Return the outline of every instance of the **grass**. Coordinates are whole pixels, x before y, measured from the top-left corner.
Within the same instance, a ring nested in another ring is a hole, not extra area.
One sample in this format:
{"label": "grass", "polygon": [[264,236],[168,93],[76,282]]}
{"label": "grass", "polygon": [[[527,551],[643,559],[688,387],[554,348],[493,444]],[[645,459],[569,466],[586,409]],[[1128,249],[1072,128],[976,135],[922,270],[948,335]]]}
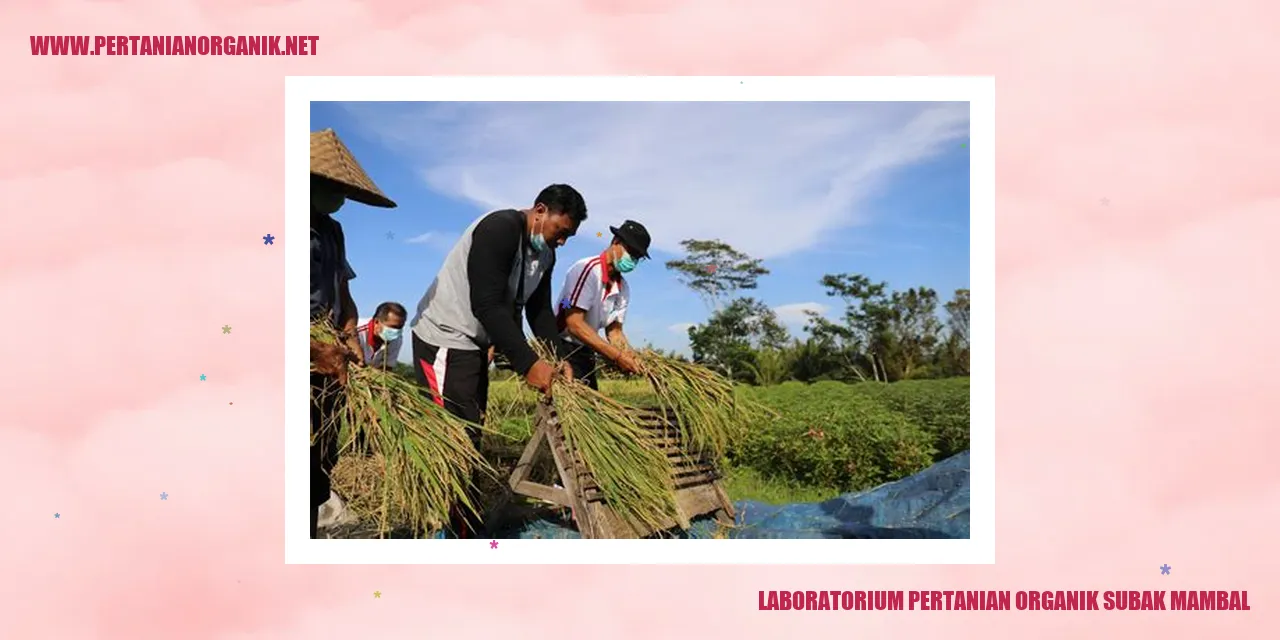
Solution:
{"label": "grass", "polygon": [[765,474],[750,467],[730,465],[726,469],[722,484],[725,490],[734,501],[749,500],[771,504],[785,504],[803,502],[819,502],[832,498],[839,492],[837,488],[806,485],[800,482],[770,477]]}

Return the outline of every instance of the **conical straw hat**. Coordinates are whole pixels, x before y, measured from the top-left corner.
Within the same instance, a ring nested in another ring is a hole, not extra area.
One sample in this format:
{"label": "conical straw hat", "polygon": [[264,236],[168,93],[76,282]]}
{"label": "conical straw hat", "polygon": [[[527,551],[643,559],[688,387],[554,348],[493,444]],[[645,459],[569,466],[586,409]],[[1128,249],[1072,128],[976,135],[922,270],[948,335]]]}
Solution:
{"label": "conical straw hat", "polygon": [[362,168],[349,150],[332,129],[310,133],[310,148],[311,152],[310,169],[312,175],[317,175],[335,182],[346,188],[346,198],[375,207],[394,208],[397,204],[385,196]]}

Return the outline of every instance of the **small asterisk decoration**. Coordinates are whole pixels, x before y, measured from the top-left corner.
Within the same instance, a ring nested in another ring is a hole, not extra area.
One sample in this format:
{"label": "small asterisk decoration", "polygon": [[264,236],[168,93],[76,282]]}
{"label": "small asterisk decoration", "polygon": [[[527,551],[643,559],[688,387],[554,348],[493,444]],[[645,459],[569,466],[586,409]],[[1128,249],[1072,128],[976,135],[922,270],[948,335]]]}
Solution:
{"label": "small asterisk decoration", "polygon": [[60,513],[55,513],[54,515],[55,519],[60,519]]}
{"label": "small asterisk decoration", "polygon": [[206,380],[206,376],[205,374],[201,374],[199,379],[202,381],[204,381]]}
{"label": "small asterisk decoration", "polygon": [[597,238],[602,237],[602,232],[597,232]]}
{"label": "small asterisk decoration", "polygon": [[387,232],[386,236],[388,240],[393,240],[395,236],[396,235],[392,232]]}
{"label": "small asterisk decoration", "polygon": [[263,236],[264,244],[267,245],[272,245],[274,240],[274,236],[270,234],[266,234],[268,235]]}
{"label": "small asterisk decoration", "polygon": [[1170,574],[1171,568],[1169,565],[1165,564],[1160,567],[1161,573],[1162,575],[1166,575]]}
{"label": "small asterisk decoration", "polygon": [[706,266],[706,272],[709,274],[714,274],[717,269],[717,267],[715,264],[711,264]]}
{"label": "small asterisk decoration", "polygon": [[499,542],[495,540],[491,540],[490,545],[491,549],[497,549]]}
{"label": "small asterisk decoration", "polygon": [[232,329],[230,325],[224,325],[222,328],[222,333],[224,334],[230,334]]}
{"label": "small asterisk decoration", "polygon": [[381,596],[381,592],[379,591],[375,591],[373,595],[374,595],[375,598],[380,598]]}
{"label": "small asterisk decoration", "polygon": [[168,494],[164,492],[163,491],[160,495],[160,499],[163,500],[167,500]]}
{"label": "small asterisk decoration", "polygon": [[1110,202],[1108,198],[1102,198],[1099,203],[1103,206],[1109,206]]}

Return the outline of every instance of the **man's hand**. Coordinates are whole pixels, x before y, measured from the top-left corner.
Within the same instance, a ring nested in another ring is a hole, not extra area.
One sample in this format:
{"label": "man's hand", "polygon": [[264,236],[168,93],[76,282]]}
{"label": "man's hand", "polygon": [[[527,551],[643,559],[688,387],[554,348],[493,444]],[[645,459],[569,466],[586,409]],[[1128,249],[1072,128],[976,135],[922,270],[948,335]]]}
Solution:
{"label": "man's hand", "polygon": [[347,336],[344,342],[345,352],[346,357],[353,363],[359,365],[363,365],[363,350],[356,335],[352,334]]}
{"label": "man's hand", "polygon": [[488,359],[488,363],[492,364],[494,359],[495,352],[495,348],[491,345],[488,350],[487,359]]}
{"label": "man's hand", "polygon": [[627,373],[638,374],[642,372],[640,365],[633,352],[623,349],[621,349],[614,363],[622,370]]}
{"label": "man's hand", "polygon": [[556,372],[553,366],[545,360],[538,360],[528,371],[525,375],[526,383],[532,387],[549,395],[554,376]]}
{"label": "man's hand", "polygon": [[318,373],[336,378],[340,384],[345,386],[347,382],[349,357],[346,349],[342,345],[317,343],[313,342],[311,350],[311,369]]}
{"label": "man's hand", "polygon": [[567,380],[571,380],[575,377],[573,369],[571,365],[567,362],[563,362],[560,371],[561,375]]}

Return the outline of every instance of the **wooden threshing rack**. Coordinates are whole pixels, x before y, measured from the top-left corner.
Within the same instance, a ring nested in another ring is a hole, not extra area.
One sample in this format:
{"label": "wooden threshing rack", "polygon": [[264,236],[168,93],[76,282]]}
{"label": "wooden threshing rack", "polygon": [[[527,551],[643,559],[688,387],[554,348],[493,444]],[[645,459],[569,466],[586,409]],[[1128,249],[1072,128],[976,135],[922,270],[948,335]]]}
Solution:
{"label": "wooden threshing rack", "polygon": [[[538,403],[534,433],[509,479],[510,488],[515,493],[571,509],[582,537],[587,539],[642,538],[679,525],[669,517],[660,529],[637,528],[618,515],[607,505],[594,479],[579,457],[568,450],[558,416],[548,400]],[[732,503],[719,481],[721,476],[713,461],[690,454],[683,449],[678,431],[671,414],[650,410],[643,412],[641,424],[655,443],[666,452],[672,464],[675,482],[677,508],[686,519],[711,514],[724,525],[731,525],[735,517]],[[561,488],[531,481],[530,477],[545,444],[549,447]]]}

